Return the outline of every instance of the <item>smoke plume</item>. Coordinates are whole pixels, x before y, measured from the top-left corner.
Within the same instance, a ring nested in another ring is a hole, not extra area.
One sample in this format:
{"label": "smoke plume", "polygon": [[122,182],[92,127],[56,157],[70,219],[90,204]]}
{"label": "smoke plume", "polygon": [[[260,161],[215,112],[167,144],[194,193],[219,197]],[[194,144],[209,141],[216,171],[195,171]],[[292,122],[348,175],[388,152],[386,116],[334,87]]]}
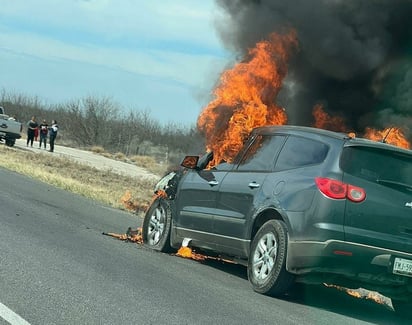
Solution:
{"label": "smoke plume", "polygon": [[224,44],[242,58],[256,43],[265,39],[273,32],[280,33],[292,29],[296,30],[299,46],[289,61],[288,73],[277,99],[279,105],[285,107],[289,120],[288,124],[310,125],[313,119],[311,113],[315,104],[321,104],[329,114],[343,117],[348,127],[358,132],[367,127],[385,127],[396,124],[412,131],[412,1],[407,0],[233,0],[216,0],[225,14],[217,23],[219,33]]}

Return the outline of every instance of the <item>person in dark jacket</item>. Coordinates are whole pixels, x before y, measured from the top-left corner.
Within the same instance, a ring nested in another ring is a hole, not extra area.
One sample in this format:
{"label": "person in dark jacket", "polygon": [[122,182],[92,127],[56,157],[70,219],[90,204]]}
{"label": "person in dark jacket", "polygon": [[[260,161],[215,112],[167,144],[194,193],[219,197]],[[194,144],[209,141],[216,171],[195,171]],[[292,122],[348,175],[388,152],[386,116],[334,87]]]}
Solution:
{"label": "person in dark jacket", "polygon": [[55,139],[57,135],[59,128],[56,120],[52,120],[51,125],[51,126],[49,129],[49,138],[50,152],[54,152],[54,145]]}
{"label": "person in dark jacket", "polygon": [[39,126],[40,139],[39,144],[39,148],[41,148],[43,142],[44,145],[45,150],[46,148],[48,131],[48,124],[45,119],[43,121]]}
{"label": "person in dark jacket", "polygon": [[37,124],[35,116],[32,116],[31,120],[27,123],[27,143],[26,145],[28,146],[30,142],[31,147],[33,147],[33,144],[35,136],[35,132],[38,127],[38,122]]}

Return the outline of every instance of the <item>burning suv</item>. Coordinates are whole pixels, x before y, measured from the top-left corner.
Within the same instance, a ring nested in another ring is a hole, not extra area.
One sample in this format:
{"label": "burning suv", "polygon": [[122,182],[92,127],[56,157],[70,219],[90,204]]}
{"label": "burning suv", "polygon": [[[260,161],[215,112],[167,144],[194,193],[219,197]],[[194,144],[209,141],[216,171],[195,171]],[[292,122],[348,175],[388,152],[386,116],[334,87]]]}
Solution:
{"label": "burning suv", "polygon": [[351,288],[363,288],[379,292],[391,299],[395,310],[411,314],[412,305],[412,151],[373,141],[315,128],[292,126],[268,126],[254,129],[244,146],[232,163],[223,162],[212,168],[206,168],[213,155],[209,153],[201,157],[188,155],[182,162],[183,170],[166,175],[155,188],[157,197],[147,211],[143,225],[143,239],[146,245],[158,251],[165,251],[186,245],[223,256],[247,265],[249,280],[254,290],[260,293],[280,296],[288,291],[294,282],[330,283]]}

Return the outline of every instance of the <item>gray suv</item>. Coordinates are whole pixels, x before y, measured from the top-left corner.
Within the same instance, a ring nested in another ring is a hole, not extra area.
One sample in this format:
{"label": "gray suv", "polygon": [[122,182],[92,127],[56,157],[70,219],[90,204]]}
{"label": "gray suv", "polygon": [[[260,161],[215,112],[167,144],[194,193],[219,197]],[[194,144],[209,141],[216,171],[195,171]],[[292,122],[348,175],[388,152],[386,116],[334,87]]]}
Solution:
{"label": "gray suv", "polygon": [[186,245],[227,257],[247,265],[249,279],[254,291],[279,297],[289,290],[294,282],[331,283],[351,288],[361,287],[379,292],[392,299],[395,310],[411,315],[412,303],[412,151],[382,143],[315,128],[291,126],[268,126],[254,129],[244,146],[232,163],[223,162],[213,168],[206,168],[214,153],[201,156],[186,156],[182,163],[183,169],[165,176],[155,188],[157,197],[147,211],[143,222],[143,238],[146,245],[158,251],[166,251]]}

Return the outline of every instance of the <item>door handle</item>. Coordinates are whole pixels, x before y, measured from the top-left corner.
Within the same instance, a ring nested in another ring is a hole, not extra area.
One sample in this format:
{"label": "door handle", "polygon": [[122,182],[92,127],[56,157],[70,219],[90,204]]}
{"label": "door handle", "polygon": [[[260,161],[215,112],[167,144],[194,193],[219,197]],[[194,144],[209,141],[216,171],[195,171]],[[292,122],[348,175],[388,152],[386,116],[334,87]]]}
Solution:
{"label": "door handle", "polygon": [[260,186],[261,185],[255,182],[252,182],[248,184],[248,187],[251,188],[259,188]]}
{"label": "door handle", "polygon": [[211,180],[213,181],[209,181],[208,184],[211,186],[215,186],[219,184],[219,182],[215,180]]}

